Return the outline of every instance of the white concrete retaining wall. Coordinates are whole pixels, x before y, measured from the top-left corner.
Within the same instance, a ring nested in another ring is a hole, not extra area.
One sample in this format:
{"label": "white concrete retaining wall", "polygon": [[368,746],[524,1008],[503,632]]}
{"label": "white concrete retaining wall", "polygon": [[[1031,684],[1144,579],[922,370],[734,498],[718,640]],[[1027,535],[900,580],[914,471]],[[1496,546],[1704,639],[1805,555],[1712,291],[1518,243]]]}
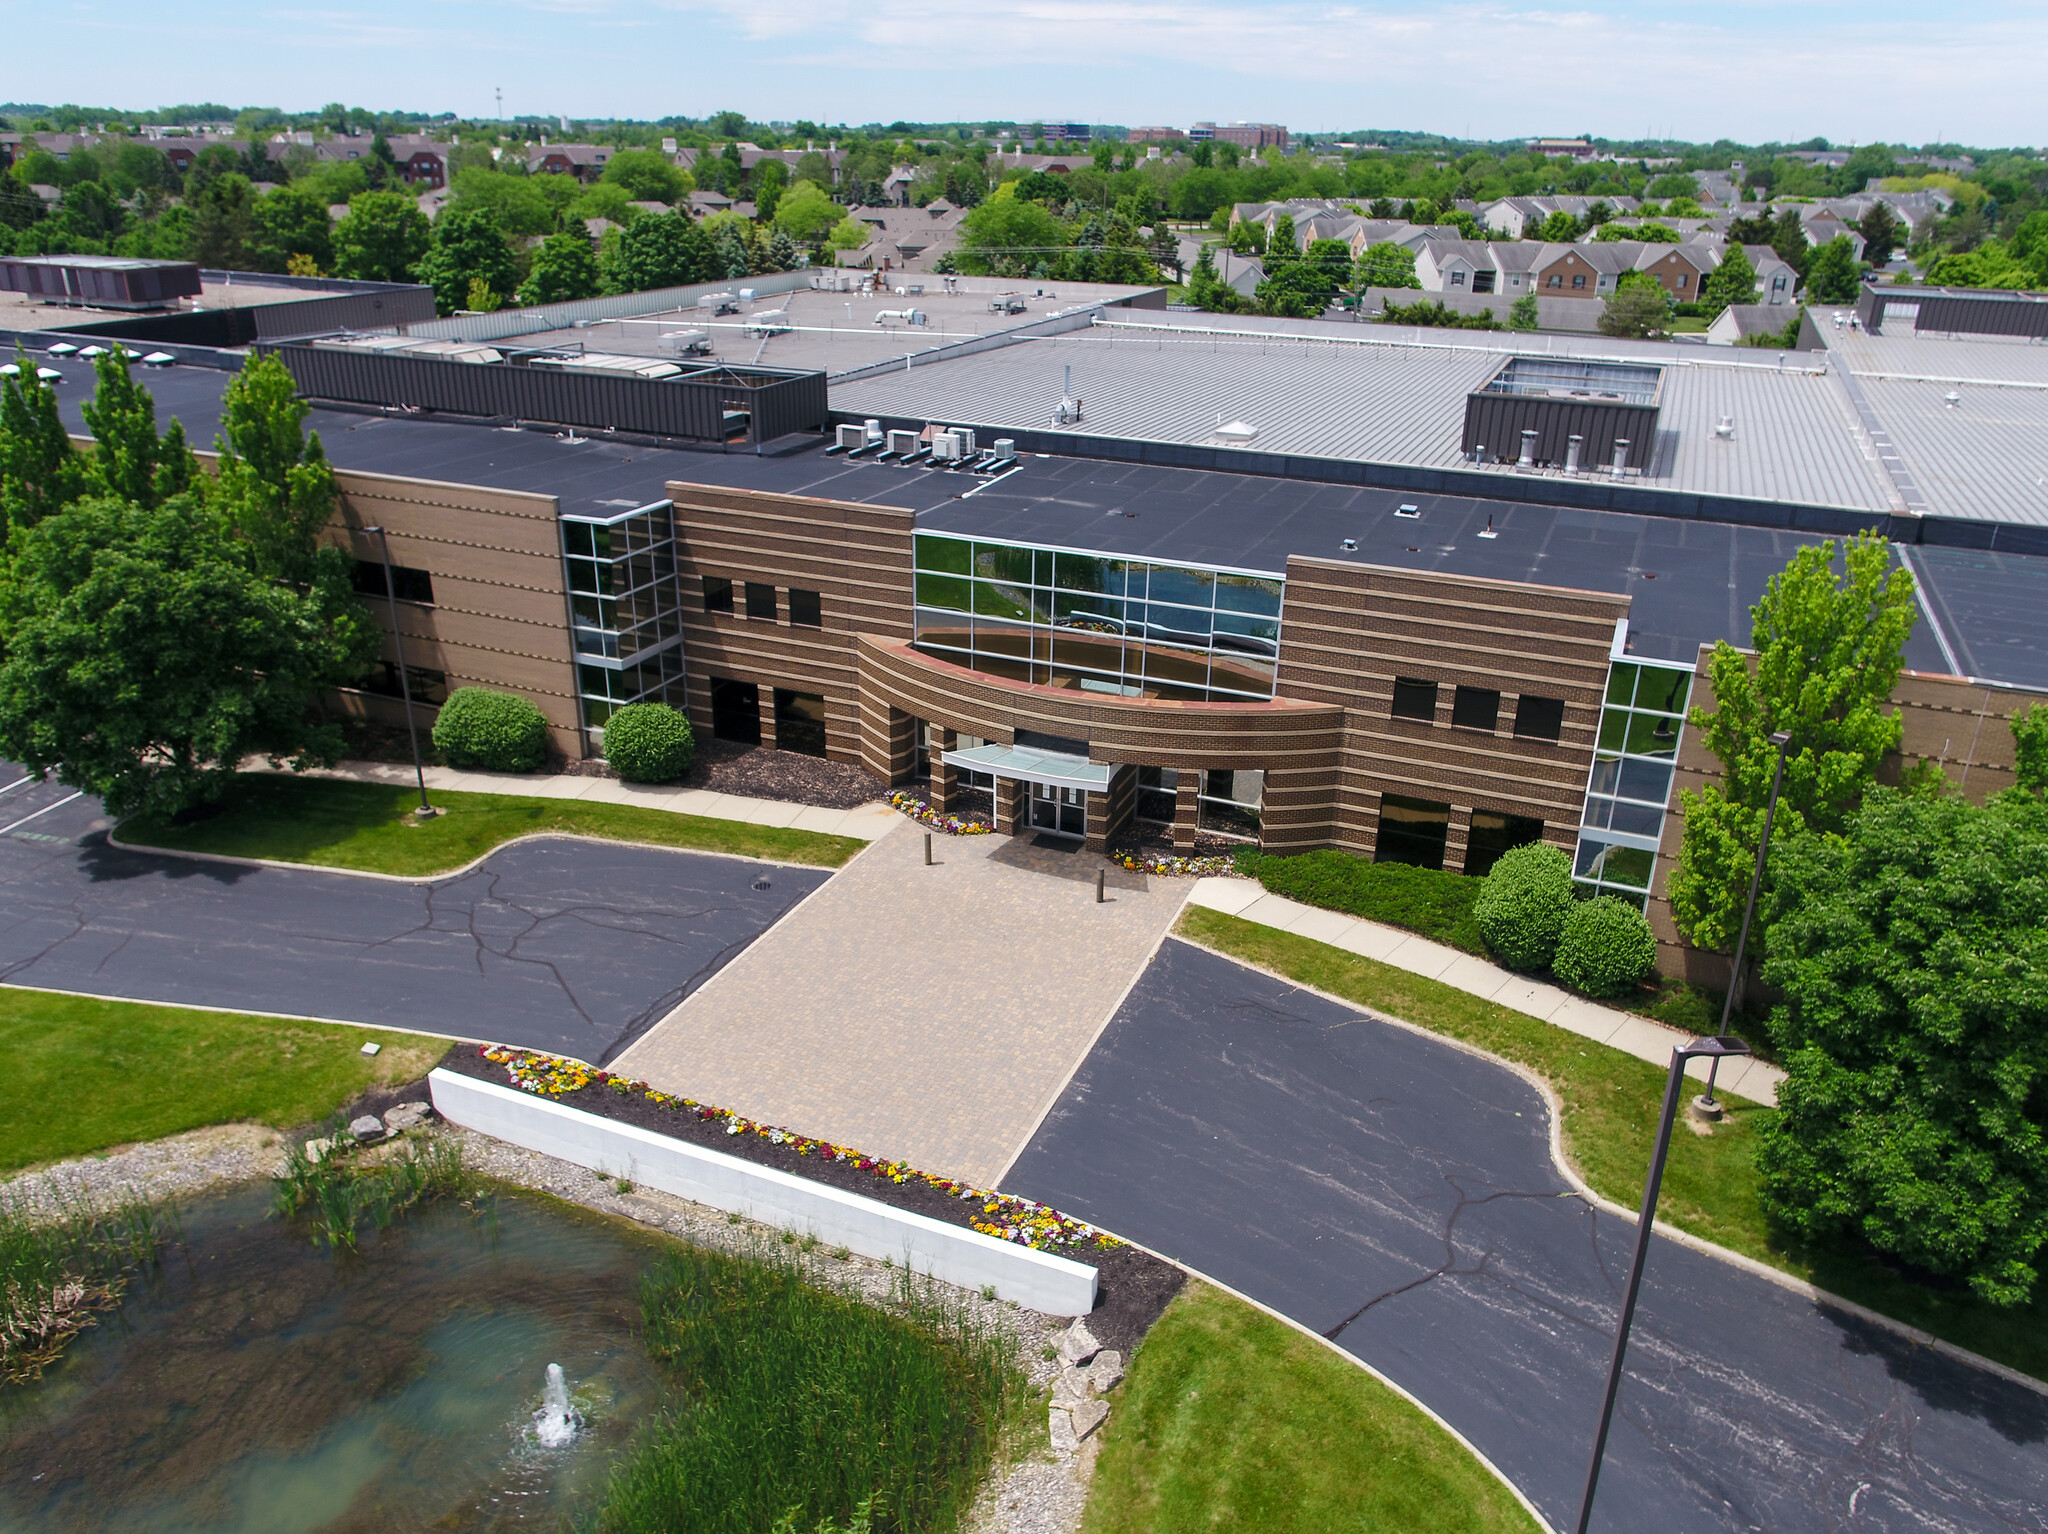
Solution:
{"label": "white concrete retaining wall", "polygon": [[451,1123],[612,1176],[849,1249],[873,1260],[888,1258],[948,1283],[972,1289],[993,1285],[999,1298],[1051,1315],[1086,1315],[1094,1306],[1098,1274],[1090,1266],[911,1212],[620,1122],[597,1117],[552,1100],[439,1068],[429,1076],[434,1108]]}

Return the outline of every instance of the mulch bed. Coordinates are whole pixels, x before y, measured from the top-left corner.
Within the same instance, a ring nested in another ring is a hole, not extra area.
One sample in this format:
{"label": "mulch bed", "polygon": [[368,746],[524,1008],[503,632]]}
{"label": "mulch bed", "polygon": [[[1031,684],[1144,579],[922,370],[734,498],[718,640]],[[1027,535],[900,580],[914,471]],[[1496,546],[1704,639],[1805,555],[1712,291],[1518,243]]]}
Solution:
{"label": "mulch bed", "polygon": [[[826,1161],[753,1134],[728,1135],[721,1120],[701,1120],[685,1110],[658,1106],[640,1095],[594,1086],[552,1101],[849,1192],[952,1225],[970,1227],[973,1204],[918,1181],[899,1184],[842,1162]],[[1127,1245],[1110,1248],[1078,1247],[1058,1254],[1098,1269],[1098,1297],[1088,1327],[1104,1345],[1129,1354],[1185,1282],[1185,1274],[1177,1267]],[[505,1066],[483,1059],[476,1046],[458,1045],[441,1061],[441,1068],[506,1087],[508,1083]]]}
{"label": "mulch bed", "polygon": [[1198,830],[1191,853],[1176,850],[1169,832],[1147,825],[1131,825],[1110,840],[1109,848],[1113,852],[1129,851],[1136,854],[1162,857],[1181,856],[1228,856],[1240,849],[1258,844],[1223,837],[1207,831]]}

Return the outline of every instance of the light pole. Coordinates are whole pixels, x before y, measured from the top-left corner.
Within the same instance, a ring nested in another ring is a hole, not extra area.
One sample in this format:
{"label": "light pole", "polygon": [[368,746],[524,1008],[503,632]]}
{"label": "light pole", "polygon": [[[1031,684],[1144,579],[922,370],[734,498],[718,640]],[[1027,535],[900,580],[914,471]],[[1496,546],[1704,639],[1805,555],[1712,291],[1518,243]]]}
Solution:
{"label": "light pole", "polygon": [[[1753,875],[1736,947],[1719,1030],[1722,1036],[1727,1036],[1736,994],[1741,983],[1744,954],[1765,865],[1775,811],[1779,796],[1784,765],[1791,738],[1790,732],[1780,731],[1769,736],[1769,742],[1777,748],[1777,757]],[[1717,1058],[1710,1066],[1709,1080],[1703,1103],[1710,1112],[1716,1109],[1714,1090],[1718,1064]]]}
{"label": "light pole", "polygon": [[1719,1057],[1750,1055],[1750,1047],[1740,1038],[1724,1035],[1696,1039],[1673,1050],[1661,1116],[1638,1223],[1634,1253],[1626,1285],[1614,1347],[1575,1534],[1587,1534],[1612,1416],[1621,1380],[1627,1344],[1651,1238],[1654,1215],[1687,1060],[1699,1057],[1709,1058],[1717,1069]]}
{"label": "light pole", "polygon": [[438,812],[428,802],[416,723],[410,696],[409,679],[395,594],[395,584],[385,528],[379,525],[361,529],[366,534],[373,533],[379,538],[391,625],[404,708],[420,797],[420,802],[415,814],[422,819],[430,818]]}

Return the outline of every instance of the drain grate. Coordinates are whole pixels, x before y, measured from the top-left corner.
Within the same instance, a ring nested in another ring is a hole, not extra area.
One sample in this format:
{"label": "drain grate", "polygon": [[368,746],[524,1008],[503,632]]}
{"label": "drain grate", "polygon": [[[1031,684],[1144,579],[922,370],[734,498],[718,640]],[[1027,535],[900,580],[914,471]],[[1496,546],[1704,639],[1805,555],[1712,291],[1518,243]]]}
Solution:
{"label": "drain grate", "polygon": [[753,881],[752,888],[757,891],[764,891],[771,888],[771,881],[764,877]]}

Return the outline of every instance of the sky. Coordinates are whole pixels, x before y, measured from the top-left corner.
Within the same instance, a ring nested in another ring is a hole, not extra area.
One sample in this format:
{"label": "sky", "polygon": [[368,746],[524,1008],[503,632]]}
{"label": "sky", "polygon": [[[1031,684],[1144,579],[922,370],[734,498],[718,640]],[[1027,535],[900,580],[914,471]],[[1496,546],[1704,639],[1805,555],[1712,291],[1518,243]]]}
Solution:
{"label": "sky", "polygon": [[1532,135],[1669,136],[1688,140],[1958,142],[1991,146],[2044,142],[2039,60],[2048,56],[2048,7],[2039,0],[1980,0],[1969,8],[1866,0],[1719,0],[1716,4],[1615,0],[1553,10],[1507,4],[1329,4],[1276,0],[1022,0],[968,7],[923,0],[863,0],[852,7],[796,0],[416,0],[400,6],[166,6],[141,0],[0,0],[0,35],[8,39],[0,99],[133,107],[199,100],[310,111],[327,102],[485,117],[505,113],[648,118],[739,109],[755,120],[878,121],[1068,120],[1182,127],[1197,119],[1278,121],[1298,132],[1390,127],[1492,139]]}

